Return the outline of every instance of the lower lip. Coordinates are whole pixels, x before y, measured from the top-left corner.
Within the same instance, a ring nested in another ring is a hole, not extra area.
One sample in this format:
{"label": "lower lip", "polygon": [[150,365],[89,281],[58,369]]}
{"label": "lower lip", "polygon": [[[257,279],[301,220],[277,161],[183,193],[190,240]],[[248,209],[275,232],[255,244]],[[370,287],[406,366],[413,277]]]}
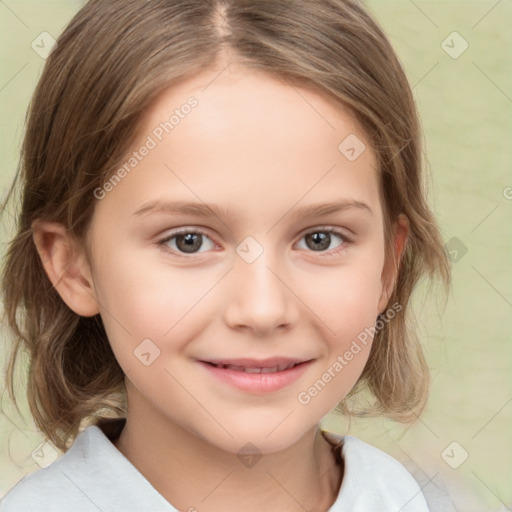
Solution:
{"label": "lower lip", "polygon": [[299,379],[303,374],[312,361],[301,363],[289,369],[270,373],[248,373],[244,371],[239,371],[220,368],[201,361],[199,363],[216,378],[246,392],[260,394],[273,392],[290,385]]}

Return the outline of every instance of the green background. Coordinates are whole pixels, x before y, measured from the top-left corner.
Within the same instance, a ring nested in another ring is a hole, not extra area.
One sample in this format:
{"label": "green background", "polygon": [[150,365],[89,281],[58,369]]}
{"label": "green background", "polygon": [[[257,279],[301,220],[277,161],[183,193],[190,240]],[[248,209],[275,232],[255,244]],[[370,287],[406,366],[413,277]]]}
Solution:
{"label": "green background", "polygon": [[[423,123],[426,157],[432,178],[429,197],[441,225],[444,240],[452,256],[453,291],[446,302],[421,288],[415,298],[417,320],[432,373],[432,390],[426,412],[410,427],[383,419],[347,420],[334,414],[325,417],[324,426],[336,432],[353,434],[405,461],[412,459],[430,479],[443,480],[459,510],[478,512],[512,510],[512,377],[512,253],[512,153],[511,149],[512,133],[512,0],[450,1],[371,0],[366,2],[388,34],[405,67],[416,96]],[[1,133],[0,182],[3,197],[14,174],[23,131],[25,111],[45,61],[30,46],[43,31],[57,38],[82,3],[77,1],[4,1],[0,2],[1,72],[0,81]],[[42,441],[27,415],[19,416],[3,392],[0,415],[0,496],[6,493],[22,476],[39,468],[31,455]],[[3,252],[12,229],[6,216],[1,234]],[[469,458],[454,470],[446,461],[455,464],[466,451]],[[454,55],[467,41],[468,49],[455,59]]]}

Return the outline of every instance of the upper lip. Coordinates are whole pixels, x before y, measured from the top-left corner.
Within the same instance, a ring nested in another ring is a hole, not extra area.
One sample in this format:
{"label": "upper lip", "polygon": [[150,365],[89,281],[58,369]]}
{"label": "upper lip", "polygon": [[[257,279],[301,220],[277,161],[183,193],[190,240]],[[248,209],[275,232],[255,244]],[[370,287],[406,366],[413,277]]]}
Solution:
{"label": "upper lip", "polygon": [[218,365],[229,365],[247,368],[271,368],[281,366],[288,366],[309,361],[312,359],[301,359],[285,357],[271,357],[273,358],[259,359],[250,359],[246,358],[232,359],[204,359],[200,361]]}

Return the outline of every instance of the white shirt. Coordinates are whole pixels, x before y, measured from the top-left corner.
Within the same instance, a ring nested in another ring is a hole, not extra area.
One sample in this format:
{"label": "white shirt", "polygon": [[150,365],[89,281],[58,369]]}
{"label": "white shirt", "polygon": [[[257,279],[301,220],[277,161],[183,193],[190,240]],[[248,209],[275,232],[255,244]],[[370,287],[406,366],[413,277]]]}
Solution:
{"label": "white shirt", "polygon": [[[146,479],[116,447],[98,426],[89,426],[79,434],[68,451],[49,466],[24,477],[14,486],[0,502],[0,512],[142,512],[179,512],[165,498],[156,491]],[[417,482],[401,463],[382,451],[352,436],[341,436],[328,432],[324,433],[336,442],[342,442],[342,453],[345,469],[342,482],[336,502],[325,512],[453,512],[454,508],[429,508]],[[201,503],[191,503],[191,510],[201,511]]]}

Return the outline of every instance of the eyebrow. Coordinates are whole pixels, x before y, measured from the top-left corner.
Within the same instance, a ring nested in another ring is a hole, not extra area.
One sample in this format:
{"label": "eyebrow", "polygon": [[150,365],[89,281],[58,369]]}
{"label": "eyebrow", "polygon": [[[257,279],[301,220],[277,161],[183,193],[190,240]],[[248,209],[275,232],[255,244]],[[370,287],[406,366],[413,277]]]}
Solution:
{"label": "eyebrow", "polygon": [[[171,201],[153,200],[144,204],[133,213],[137,216],[147,215],[155,213],[162,213],[176,215],[188,215],[202,217],[206,218],[214,215],[221,219],[230,220],[234,218],[235,214],[229,208],[221,207],[217,205],[204,203],[195,203],[179,201]],[[309,205],[290,210],[283,217],[289,214],[295,219],[299,219],[307,217],[318,217],[330,214],[341,212],[352,209],[362,210],[373,216],[373,211],[366,203],[355,200],[340,200],[334,202]]]}

